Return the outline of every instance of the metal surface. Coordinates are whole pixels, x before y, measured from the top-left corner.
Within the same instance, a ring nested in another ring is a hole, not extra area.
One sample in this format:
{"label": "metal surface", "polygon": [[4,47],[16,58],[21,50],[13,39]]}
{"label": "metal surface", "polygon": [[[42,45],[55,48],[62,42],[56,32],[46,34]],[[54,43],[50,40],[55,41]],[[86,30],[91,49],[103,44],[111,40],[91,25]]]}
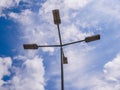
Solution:
{"label": "metal surface", "polygon": [[80,40],[78,41],[77,41],[69,43],[64,44],[61,46],[65,46],[78,43],[85,41],[86,40]]}
{"label": "metal surface", "polygon": [[85,38],[85,42],[89,42],[93,41],[98,40],[100,39],[100,35],[95,35],[93,36],[87,37]]}
{"label": "metal surface", "polygon": [[59,11],[57,8],[56,10],[51,11],[53,12],[53,14],[54,24],[58,24],[57,25],[61,23],[61,21]]}
{"label": "metal surface", "polygon": [[60,47],[60,45],[40,45],[37,47]]}
{"label": "metal surface", "polygon": [[24,49],[38,49],[38,48],[37,44],[25,44],[23,45]]}
{"label": "metal surface", "polygon": [[58,30],[59,40],[60,44],[60,48],[61,60],[61,90],[64,90],[64,75],[63,62],[63,53],[62,42],[61,35],[60,31],[59,24],[57,26]]}

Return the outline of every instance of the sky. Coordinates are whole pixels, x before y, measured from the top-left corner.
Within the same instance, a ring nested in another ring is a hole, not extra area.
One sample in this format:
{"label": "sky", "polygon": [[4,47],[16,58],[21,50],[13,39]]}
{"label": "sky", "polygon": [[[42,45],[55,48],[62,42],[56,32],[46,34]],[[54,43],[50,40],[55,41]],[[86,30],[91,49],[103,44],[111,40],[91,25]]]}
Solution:
{"label": "sky", "polygon": [[80,40],[84,40],[85,37],[94,35],[99,34],[101,35],[101,39],[90,43],[83,42],[65,47],[63,48],[65,56],[68,58],[68,64],[64,64],[64,84],[65,90],[120,90],[120,47],[119,49],[120,43],[120,33],[119,29],[120,25],[120,0],[0,0],[0,90],[61,90],[61,83],[60,60],[60,48],[40,48],[37,50],[23,50],[23,44],[28,44],[35,43],[39,45],[46,45],[59,44],[59,39],[58,35],[57,28],[53,21],[52,10],[59,9],[60,13],[61,21],[60,27],[62,38],[63,43],[67,43],[76,41]]}

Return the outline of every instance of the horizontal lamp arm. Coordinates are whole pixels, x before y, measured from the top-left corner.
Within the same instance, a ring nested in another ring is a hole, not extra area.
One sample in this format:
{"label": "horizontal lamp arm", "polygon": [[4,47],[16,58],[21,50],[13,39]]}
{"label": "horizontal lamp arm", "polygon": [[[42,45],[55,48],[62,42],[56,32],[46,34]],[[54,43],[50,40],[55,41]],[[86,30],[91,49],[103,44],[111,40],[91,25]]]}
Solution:
{"label": "horizontal lamp arm", "polygon": [[23,45],[24,49],[38,49],[40,47],[58,47],[65,46],[69,45],[74,44],[85,41],[85,42],[89,42],[93,41],[98,40],[100,39],[100,35],[93,35],[95,36],[86,37],[85,40],[81,40],[69,43],[68,43],[61,45],[44,45],[30,44],[25,44]]}
{"label": "horizontal lamp arm", "polygon": [[60,45],[40,45],[37,47],[60,47]]}
{"label": "horizontal lamp arm", "polygon": [[38,49],[40,47],[60,47],[60,45],[43,45],[31,44],[23,44],[24,49]]}
{"label": "horizontal lamp arm", "polygon": [[81,40],[69,43],[64,44],[61,46],[65,46],[77,43],[85,41],[85,42],[89,42],[93,41],[98,40],[100,39],[100,35],[99,34],[97,35],[92,36],[88,37],[87,37],[83,40]]}
{"label": "horizontal lamp arm", "polygon": [[85,41],[86,40],[80,40],[78,41],[77,41],[69,43],[64,44],[61,46],[65,46],[77,43]]}

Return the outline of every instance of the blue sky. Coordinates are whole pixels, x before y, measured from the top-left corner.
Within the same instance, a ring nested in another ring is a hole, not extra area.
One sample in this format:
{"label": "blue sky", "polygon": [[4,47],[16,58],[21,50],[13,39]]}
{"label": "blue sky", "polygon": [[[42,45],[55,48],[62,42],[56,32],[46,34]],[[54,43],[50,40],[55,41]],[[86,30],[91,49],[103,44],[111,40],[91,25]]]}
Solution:
{"label": "blue sky", "polygon": [[120,0],[98,0],[100,1],[94,0],[1,0],[0,3],[0,90],[61,90],[60,67],[60,53],[58,48],[40,48],[37,50],[24,50],[22,45],[26,43],[35,43],[39,45],[55,44],[59,44],[58,34],[56,25],[54,25],[53,21],[52,10],[59,9],[62,22],[60,26],[62,38],[63,43],[66,43],[79,40],[83,40],[85,37],[97,34],[101,34],[101,40],[88,43],[84,42],[66,47],[64,47],[64,52],[66,57],[68,57],[68,64],[64,66],[65,90],[120,90],[120,47],[119,49],[120,43],[120,33],[119,29],[120,23]]}

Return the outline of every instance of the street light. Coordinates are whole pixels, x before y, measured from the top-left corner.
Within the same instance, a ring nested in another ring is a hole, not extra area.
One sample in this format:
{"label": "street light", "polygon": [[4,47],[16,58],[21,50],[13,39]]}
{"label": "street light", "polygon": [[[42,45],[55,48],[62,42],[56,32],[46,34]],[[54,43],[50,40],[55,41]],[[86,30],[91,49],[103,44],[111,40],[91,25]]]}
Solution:
{"label": "street light", "polygon": [[59,10],[57,9],[52,11],[53,14],[54,24],[56,24],[58,29],[59,40],[60,44],[56,45],[44,45],[30,44],[25,44],[23,45],[24,49],[38,49],[40,47],[59,47],[60,48],[61,62],[61,90],[64,90],[64,73],[63,64],[68,64],[67,56],[66,58],[63,51],[63,47],[66,46],[73,44],[79,43],[85,41],[85,42],[89,42],[93,41],[98,40],[100,39],[100,35],[99,34],[97,35],[87,37],[83,40],[75,41],[70,43],[66,43],[64,44],[63,45],[60,31],[59,25],[61,22],[60,15],[59,14]]}
{"label": "street light", "polygon": [[60,50],[61,60],[61,90],[64,90],[64,71],[63,66],[64,62],[66,59],[63,54],[64,54],[63,51],[63,47],[61,35],[59,25],[61,23],[60,14],[59,16],[59,11],[60,10],[56,9],[52,11],[53,13],[54,24],[56,24],[58,29],[58,33],[60,46]]}
{"label": "street light", "polygon": [[[93,41],[98,40],[100,39],[100,35],[99,34],[97,35],[87,37],[83,40],[81,40],[69,43],[63,44],[62,45],[62,47],[66,46],[77,43],[82,42],[84,41],[88,43],[89,42]],[[26,49],[38,49],[40,47],[60,47],[61,45],[44,45],[30,44],[23,44],[23,48]],[[63,53],[63,55],[64,55],[64,54]]]}

